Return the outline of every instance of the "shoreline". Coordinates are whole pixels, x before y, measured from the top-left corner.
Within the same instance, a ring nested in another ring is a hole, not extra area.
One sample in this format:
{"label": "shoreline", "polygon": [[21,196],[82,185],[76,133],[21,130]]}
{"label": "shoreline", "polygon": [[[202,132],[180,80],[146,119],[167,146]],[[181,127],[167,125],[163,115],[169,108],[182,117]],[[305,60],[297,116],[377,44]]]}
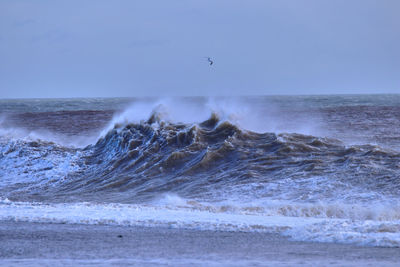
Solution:
{"label": "shoreline", "polygon": [[277,234],[180,229],[159,227],[122,226],[39,223],[7,221],[0,221],[0,266],[18,265],[23,266],[54,266],[77,265],[84,266],[88,265],[107,266],[114,265],[154,266],[173,265],[184,266],[188,265],[201,266],[227,266],[263,265],[286,266],[315,264],[322,266],[397,266],[400,261],[400,248],[372,247],[363,247],[354,245],[330,243],[321,243],[292,241]]}

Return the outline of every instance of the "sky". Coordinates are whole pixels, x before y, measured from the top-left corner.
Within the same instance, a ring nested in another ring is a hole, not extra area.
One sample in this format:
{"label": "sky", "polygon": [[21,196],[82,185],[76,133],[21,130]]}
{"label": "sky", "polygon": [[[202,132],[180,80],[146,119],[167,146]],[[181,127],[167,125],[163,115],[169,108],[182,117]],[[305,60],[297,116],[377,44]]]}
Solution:
{"label": "sky", "polygon": [[[248,95],[400,93],[400,0],[394,0],[233,0],[114,0],[58,0],[0,0],[0,98],[116,97],[224,95]],[[209,55],[215,62],[211,67],[206,60]]]}

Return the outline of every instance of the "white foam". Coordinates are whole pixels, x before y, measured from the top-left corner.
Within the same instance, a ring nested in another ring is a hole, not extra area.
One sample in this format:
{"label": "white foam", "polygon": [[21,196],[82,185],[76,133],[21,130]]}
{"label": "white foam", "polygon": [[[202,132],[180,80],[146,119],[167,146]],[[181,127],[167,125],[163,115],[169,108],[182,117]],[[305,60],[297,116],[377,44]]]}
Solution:
{"label": "white foam", "polygon": [[33,146],[28,145],[25,141],[7,141],[6,144],[0,145],[0,158],[1,162],[0,167],[0,177],[3,177],[0,181],[0,186],[34,181],[38,185],[39,180],[44,183],[55,185],[55,182],[62,182],[63,178],[69,173],[76,171],[80,168],[78,162],[85,152],[80,151],[60,149],[56,144],[48,143],[40,143],[40,150]]}
{"label": "white foam", "polygon": [[[400,247],[400,219],[384,221],[374,220],[358,220],[343,218],[322,218],[302,216],[286,216],[252,210],[240,209],[206,209],[196,208],[197,203],[190,201],[185,203],[183,199],[167,196],[167,202],[160,201],[158,205],[106,204],[80,203],[45,204],[40,203],[12,202],[8,200],[0,201],[0,220],[9,220],[33,222],[67,223],[78,224],[98,224],[152,227],[156,226],[197,229],[201,230],[258,231],[287,235],[296,240],[326,242],[352,243],[362,245]],[[176,204],[171,206],[171,202]]]}

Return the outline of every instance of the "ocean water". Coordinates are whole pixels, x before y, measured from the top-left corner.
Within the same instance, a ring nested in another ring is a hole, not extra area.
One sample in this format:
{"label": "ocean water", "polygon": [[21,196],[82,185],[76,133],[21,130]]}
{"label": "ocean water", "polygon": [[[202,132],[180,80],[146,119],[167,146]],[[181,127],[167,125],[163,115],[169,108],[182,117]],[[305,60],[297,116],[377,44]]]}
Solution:
{"label": "ocean water", "polygon": [[325,242],[350,243],[365,246],[400,247],[400,95],[335,95],[331,96],[294,96],[194,98],[143,99],[127,98],[103,99],[48,99],[0,100],[0,220],[86,224],[158,226],[180,228],[279,233],[294,240]]}

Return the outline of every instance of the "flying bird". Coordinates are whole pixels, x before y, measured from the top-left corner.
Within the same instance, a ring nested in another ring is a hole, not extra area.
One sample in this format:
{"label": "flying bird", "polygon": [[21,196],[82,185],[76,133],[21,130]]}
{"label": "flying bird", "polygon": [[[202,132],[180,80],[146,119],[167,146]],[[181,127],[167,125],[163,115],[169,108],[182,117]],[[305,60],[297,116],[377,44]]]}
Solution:
{"label": "flying bird", "polygon": [[213,59],[212,61],[210,57],[204,57],[207,58],[208,61],[210,66],[213,65],[214,61],[213,63]]}

